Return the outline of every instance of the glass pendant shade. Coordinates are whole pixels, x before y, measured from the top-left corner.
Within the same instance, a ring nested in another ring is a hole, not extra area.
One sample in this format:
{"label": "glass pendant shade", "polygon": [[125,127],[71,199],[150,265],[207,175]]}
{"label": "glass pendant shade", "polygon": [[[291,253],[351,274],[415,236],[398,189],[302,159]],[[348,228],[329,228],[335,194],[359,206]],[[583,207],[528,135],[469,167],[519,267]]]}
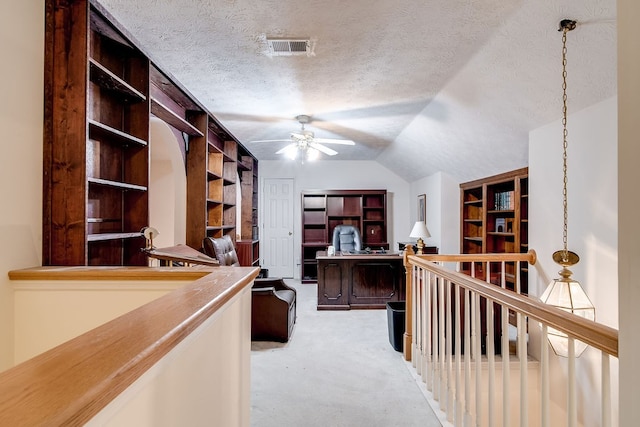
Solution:
{"label": "glass pendant shade", "polygon": [[[565,268],[560,272],[561,277],[552,281],[541,296],[541,300],[547,304],[582,317],[591,321],[595,321],[595,308],[581,286],[579,282],[571,278],[571,271]],[[568,339],[567,335],[553,328],[548,328],[548,339],[556,355],[566,357],[568,357]],[[583,353],[587,345],[575,339],[575,354],[577,358]]]}

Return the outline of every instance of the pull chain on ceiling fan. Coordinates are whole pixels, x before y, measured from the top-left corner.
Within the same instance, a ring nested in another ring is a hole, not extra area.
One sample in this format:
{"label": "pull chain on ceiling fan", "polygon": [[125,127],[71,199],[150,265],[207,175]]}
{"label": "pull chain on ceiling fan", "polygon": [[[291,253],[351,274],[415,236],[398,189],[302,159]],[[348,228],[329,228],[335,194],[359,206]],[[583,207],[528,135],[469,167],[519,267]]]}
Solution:
{"label": "pull chain on ceiling fan", "polygon": [[276,154],[285,154],[288,158],[294,159],[301,155],[308,160],[314,160],[318,158],[320,153],[332,156],[338,154],[338,152],[322,144],[356,145],[353,141],[349,140],[332,139],[324,138],[315,138],[314,132],[305,129],[305,124],[310,123],[311,119],[309,115],[297,115],[296,120],[301,124],[301,130],[298,132],[290,132],[290,139],[267,140],[251,141],[252,143],[275,142],[290,142],[290,144],[277,151]]}

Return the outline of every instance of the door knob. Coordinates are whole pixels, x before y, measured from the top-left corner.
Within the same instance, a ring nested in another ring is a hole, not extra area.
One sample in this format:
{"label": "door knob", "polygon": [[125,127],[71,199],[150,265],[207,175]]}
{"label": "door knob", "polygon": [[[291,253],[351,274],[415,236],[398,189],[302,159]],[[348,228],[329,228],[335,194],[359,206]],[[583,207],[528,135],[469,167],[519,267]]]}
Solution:
{"label": "door knob", "polygon": [[288,234],[289,234],[290,237],[292,234],[291,230]]}

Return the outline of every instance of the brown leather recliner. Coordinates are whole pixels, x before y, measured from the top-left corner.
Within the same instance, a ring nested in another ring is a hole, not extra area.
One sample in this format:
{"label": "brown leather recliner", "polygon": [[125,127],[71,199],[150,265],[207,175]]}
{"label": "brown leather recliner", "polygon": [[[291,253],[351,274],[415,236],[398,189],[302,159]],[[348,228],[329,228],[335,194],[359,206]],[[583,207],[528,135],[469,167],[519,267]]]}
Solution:
{"label": "brown leather recliner", "polygon": [[[252,308],[251,329],[252,341],[272,341],[287,342],[292,334],[296,319],[296,290],[286,284],[282,278],[256,278],[252,290]],[[216,238],[206,237],[203,241],[203,249],[206,254],[217,259],[221,265],[240,266],[233,242],[226,234],[223,238]]]}

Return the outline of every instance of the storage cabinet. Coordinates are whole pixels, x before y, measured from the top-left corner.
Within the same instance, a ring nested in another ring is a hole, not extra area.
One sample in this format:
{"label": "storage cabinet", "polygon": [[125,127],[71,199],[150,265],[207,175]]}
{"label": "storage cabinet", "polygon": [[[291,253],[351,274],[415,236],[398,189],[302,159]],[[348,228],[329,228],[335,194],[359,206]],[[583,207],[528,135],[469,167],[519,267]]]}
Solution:
{"label": "storage cabinet", "polygon": [[356,226],[361,234],[363,247],[369,247],[373,249],[388,249],[386,218],[386,190],[309,190],[302,192],[302,245],[301,249],[302,263],[301,277],[303,282],[316,282],[318,275],[316,257],[316,253],[327,248],[331,243],[334,227],[340,224],[347,224]]}
{"label": "storage cabinet", "polygon": [[[461,252],[471,254],[528,252],[528,167],[510,172],[466,183],[461,184]],[[515,263],[506,263],[505,280],[507,288],[514,289],[516,269]],[[500,284],[502,279],[499,265],[494,265],[495,271],[489,272],[491,283]],[[526,294],[528,292],[526,267],[522,267],[520,274],[521,292]],[[475,267],[476,274],[485,279],[487,274],[479,262]],[[469,272],[472,266],[465,264],[463,269]]]}

